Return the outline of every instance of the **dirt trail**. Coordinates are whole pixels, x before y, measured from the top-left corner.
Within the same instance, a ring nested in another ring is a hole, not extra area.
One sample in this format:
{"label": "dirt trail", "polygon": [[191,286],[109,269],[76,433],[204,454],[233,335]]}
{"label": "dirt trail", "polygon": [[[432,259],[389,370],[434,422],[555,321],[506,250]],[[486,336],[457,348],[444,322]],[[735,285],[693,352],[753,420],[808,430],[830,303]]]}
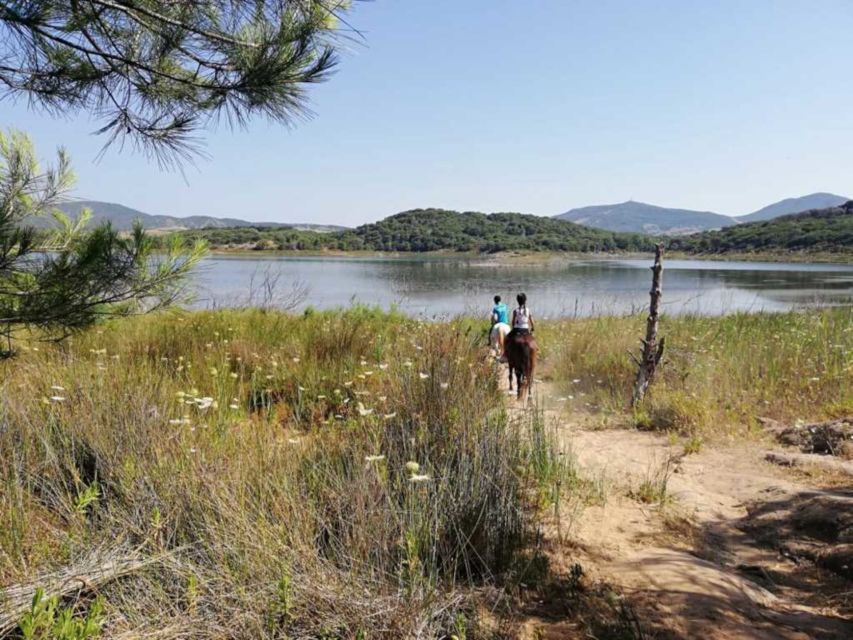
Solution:
{"label": "dirt trail", "polygon": [[[850,603],[851,583],[810,564],[787,557],[770,543],[759,544],[760,523],[754,520],[759,512],[787,513],[803,500],[828,495],[853,509],[853,495],[840,491],[820,491],[765,461],[760,447],[703,447],[699,452],[684,456],[683,445],[673,445],[668,438],[648,432],[581,429],[558,405],[545,384],[536,391],[548,419],[556,426],[564,452],[573,456],[581,474],[596,487],[600,498],[576,510],[562,535],[568,544],[560,547],[566,567],[580,562],[589,579],[611,585],[631,601],[642,629],[619,637],[737,639],[853,638]],[[525,626],[524,638],[580,637],[569,632],[576,627],[559,619],[532,619]]]}

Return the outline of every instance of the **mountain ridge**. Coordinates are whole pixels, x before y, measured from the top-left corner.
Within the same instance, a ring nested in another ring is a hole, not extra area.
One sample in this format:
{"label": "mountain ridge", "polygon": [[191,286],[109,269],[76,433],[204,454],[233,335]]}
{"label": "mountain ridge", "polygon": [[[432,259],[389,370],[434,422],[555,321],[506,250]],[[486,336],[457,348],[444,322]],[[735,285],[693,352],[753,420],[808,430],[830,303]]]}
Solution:
{"label": "mountain ridge", "polygon": [[663,207],[632,200],[615,204],[596,205],[572,209],[553,217],[596,228],[612,231],[646,233],[652,235],[683,235],[719,229],[748,222],[767,220],[804,211],[842,206],[849,198],[825,192],[818,192],[798,197],[784,199],[748,214],[736,216],[707,211]]}
{"label": "mountain ridge", "polygon": [[[580,207],[549,218],[571,222],[590,228],[613,232],[640,233],[656,236],[680,236],[720,229],[751,222],[771,220],[782,216],[800,212],[842,206],[849,199],[832,193],[818,192],[803,196],[781,200],[751,213],[739,216],[730,216],[713,212],[665,207],[631,200],[621,203]],[[210,228],[224,229],[241,227],[286,228],[303,231],[330,232],[348,230],[346,226],[300,222],[254,222],[238,218],[195,215],[196,216],[152,215],[119,203],[80,199],[67,201],[59,206],[60,210],[74,218],[84,207],[93,211],[93,224],[109,220],[117,230],[129,230],[135,220],[140,220],[147,229],[161,232]],[[42,219],[35,224],[41,227],[52,226],[50,219]]]}
{"label": "mountain ridge", "polygon": [[[189,229],[247,227],[292,228],[299,230],[309,230],[321,232],[338,231],[347,228],[339,225],[329,225],[301,222],[290,223],[270,222],[253,222],[237,218],[196,215],[192,216],[178,216],[149,214],[122,204],[93,200],[80,200],[65,201],[57,207],[65,214],[74,217],[78,216],[83,208],[92,210],[92,225],[108,221],[117,229],[123,231],[131,229],[135,220],[140,220],[145,228],[150,230],[173,231]],[[37,226],[50,226],[51,221],[43,220]]]}

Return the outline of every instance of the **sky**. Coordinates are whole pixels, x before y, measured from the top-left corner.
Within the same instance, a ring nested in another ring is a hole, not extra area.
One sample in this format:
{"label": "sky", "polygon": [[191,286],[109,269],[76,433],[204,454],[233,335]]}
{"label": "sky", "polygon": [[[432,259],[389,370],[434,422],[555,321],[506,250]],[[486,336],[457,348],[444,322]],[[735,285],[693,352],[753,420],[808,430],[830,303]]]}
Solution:
{"label": "sky", "polygon": [[70,151],[78,178],[75,197],[116,202],[153,214],[230,216],[258,221],[309,222],[354,226],[412,208],[427,207],[552,215],[580,206],[635,200],[666,206],[741,215],[781,199],[823,190],[853,197],[853,55],[848,44],[853,28],[853,3],[849,0],[527,0],[376,0],[357,4],[348,21],[363,33],[363,40],[349,43],[332,80],[311,89],[313,118],[291,129],[257,119],[245,131],[221,127],[204,130],[206,158],[178,173],[165,172],[143,156],[113,148],[98,162],[103,138],[91,134],[100,124],[83,113],[59,119],[29,109],[25,100],[0,102],[0,126],[27,130],[46,160],[60,144]]}

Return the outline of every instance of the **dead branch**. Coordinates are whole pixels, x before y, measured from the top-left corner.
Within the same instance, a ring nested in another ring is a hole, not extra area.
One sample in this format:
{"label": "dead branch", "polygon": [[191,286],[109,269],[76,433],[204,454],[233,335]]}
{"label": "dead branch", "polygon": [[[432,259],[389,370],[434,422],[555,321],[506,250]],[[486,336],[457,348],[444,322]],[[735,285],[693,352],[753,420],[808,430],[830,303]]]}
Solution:
{"label": "dead branch", "polygon": [[845,474],[853,476],[853,462],[838,460],[832,457],[813,454],[778,452],[779,451],[769,451],[765,453],[765,460],[781,466],[794,467],[814,467],[833,472]]}
{"label": "dead branch", "polygon": [[95,552],[80,563],[50,573],[42,574],[30,583],[10,586],[0,590],[0,638],[15,629],[24,613],[31,607],[33,596],[37,588],[43,588],[46,597],[65,597],[82,591],[91,592],[112,581],[136,572],[158,560],[151,558],[144,558],[135,552],[124,549],[114,549]]}
{"label": "dead branch", "polygon": [[665,341],[662,337],[659,343],[657,338],[659,317],[659,308],[662,295],[662,273],[663,269],[662,260],[663,247],[659,243],[655,249],[655,258],[652,268],[652,286],[650,292],[650,300],[649,315],[647,321],[645,338],[641,340],[643,347],[632,397],[631,405],[636,406],[641,402],[654,377],[658,365],[663,357]]}

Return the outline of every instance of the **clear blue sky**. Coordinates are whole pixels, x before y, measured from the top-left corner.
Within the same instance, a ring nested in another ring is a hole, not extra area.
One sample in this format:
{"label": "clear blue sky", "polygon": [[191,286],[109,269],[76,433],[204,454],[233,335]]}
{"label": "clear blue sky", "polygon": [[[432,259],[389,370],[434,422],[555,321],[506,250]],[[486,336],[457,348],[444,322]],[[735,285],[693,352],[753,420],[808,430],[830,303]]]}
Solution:
{"label": "clear blue sky", "polygon": [[365,33],[365,43],[350,46],[331,81],[312,90],[315,118],[290,131],[258,120],[246,131],[214,130],[207,133],[207,159],[180,175],[166,173],[129,151],[111,150],[99,164],[95,159],[103,139],[89,134],[97,124],[86,116],[62,121],[27,110],[25,101],[0,103],[0,124],[31,132],[44,156],[60,143],[70,149],[79,178],[76,196],[123,203],[149,213],[230,216],[267,221],[308,221],[352,225],[381,218],[407,208],[434,206],[480,211],[515,211],[551,215],[577,206],[633,200],[740,215],[785,197],[822,190],[853,196],[853,3],[849,0],[677,0],[646,2],[629,0],[378,0],[357,5],[349,20]]}

